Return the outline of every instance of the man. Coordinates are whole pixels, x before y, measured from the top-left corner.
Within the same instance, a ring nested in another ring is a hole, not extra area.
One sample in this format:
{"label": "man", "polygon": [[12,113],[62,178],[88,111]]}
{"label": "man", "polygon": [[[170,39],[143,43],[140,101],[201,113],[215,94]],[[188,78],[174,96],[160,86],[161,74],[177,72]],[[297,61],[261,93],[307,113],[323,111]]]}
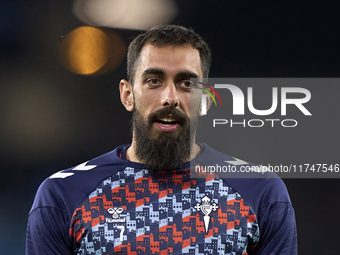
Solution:
{"label": "man", "polygon": [[228,179],[213,177],[193,178],[190,174],[190,166],[199,166],[208,163],[221,164],[234,158],[214,150],[207,145],[197,143],[195,139],[196,125],[200,110],[201,91],[189,79],[207,77],[211,61],[210,50],[204,41],[193,31],[184,27],[162,24],[140,35],[130,44],[128,52],[128,79],[120,82],[121,101],[127,110],[133,112],[133,133],[131,145],[120,146],[113,151],[70,169],[56,173],[43,182],[39,189],[29,216],[26,250],[27,254],[212,254],[297,254],[294,213],[285,186],[279,178],[232,178]]}

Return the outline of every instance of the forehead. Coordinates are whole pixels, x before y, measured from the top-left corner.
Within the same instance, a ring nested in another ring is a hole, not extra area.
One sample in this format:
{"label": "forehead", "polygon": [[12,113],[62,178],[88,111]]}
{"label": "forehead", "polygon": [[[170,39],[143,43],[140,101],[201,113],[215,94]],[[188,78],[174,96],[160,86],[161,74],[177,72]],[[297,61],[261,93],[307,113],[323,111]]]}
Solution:
{"label": "forehead", "polygon": [[199,51],[190,45],[172,46],[164,46],[160,47],[149,44],[146,44],[142,49],[140,56],[139,63],[136,70],[136,78],[140,77],[146,69],[153,68],[160,69],[164,71],[167,75],[175,75],[180,72],[186,71],[190,71],[196,73],[199,77],[203,76],[201,65],[201,61]]}

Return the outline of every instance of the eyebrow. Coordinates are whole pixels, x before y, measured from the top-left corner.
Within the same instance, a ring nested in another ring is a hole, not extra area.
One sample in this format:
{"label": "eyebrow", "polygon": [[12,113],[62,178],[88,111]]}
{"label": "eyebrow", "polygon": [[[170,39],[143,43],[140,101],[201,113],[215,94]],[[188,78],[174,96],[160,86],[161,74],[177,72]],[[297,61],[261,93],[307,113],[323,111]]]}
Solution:
{"label": "eyebrow", "polygon": [[[145,76],[150,74],[159,75],[166,75],[166,72],[164,70],[156,68],[147,68],[142,74],[142,76]],[[199,78],[199,75],[193,72],[189,71],[182,71],[177,74],[176,73],[176,77],[182,77],[195,78]]]}
{"label": "eyebrow", "polygon": [[184,77],[193,78],[197,78],[199,77],[198,74],[195,73],[190,71],[182,71],[184,72],[180,72],[175,76],[180,77]]}
{"label": "eyebrow", "polygon": [[161,75],[165,75],[165,72],[163,70],[155,68],[151,68],[144,70],[144,72],[142,74],[142,76],[145,76],[151,74]]}

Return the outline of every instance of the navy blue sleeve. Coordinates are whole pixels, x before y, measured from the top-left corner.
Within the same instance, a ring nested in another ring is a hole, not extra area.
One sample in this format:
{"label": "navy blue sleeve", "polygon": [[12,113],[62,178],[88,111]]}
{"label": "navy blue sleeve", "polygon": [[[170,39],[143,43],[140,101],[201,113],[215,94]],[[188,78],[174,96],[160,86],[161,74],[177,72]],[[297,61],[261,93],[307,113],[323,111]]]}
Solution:
{"label": "navy blue sleeve", "polygon": [[28,221],[26,240],[26,255],[47,255],[45,254],[54,255],[69,255],[74,254],[70,238],[69,237],[69,223],[70,219],[66,214],[54,208],[50,207],[46,207],[42,208],[37,208],[30,213]]}
{"label": "navy blue sleeve", "polygon": [[248,251],[249,255],[297,255],[297,238],[294,209],[293,209],[286,186],[282,180],[271,173],[268,173],[268,178],[238,179],[231,179],[227,180],[234,189],[239,192],[252,207],[256,213],[257,219],[259,226],[259,231],[260,239],[254,250]]}
{"label": "navy blue sleeve", "polygon": [[260,240],[254,251],[248,254],[267,255],[294,255],[298,254],[297,247],[297,236],[295,220],[295,215],[294,210],[290,202],[285,203],[279,202],[270,204],[259,210],[259,216]]}

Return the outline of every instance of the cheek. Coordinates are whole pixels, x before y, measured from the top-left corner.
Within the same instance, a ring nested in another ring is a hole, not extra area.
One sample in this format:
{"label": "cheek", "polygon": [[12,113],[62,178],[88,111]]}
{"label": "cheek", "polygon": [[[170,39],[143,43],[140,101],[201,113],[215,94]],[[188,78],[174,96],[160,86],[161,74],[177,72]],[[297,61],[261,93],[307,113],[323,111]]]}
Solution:
{"label": "cheek", "polygon": [[139,98],[135,100],[135,106],[142,115],[148,115],[152,112],[153,106],[153,105],[158,101],[153,98],[151,99],[147,97],[142,97],[144,98]]}
{"label": "cheek", "polygon": [[152,111],[152,109],[159,108],[160,100],[160,95],[154,91],[144,91],[144,93],[138,95],[138,104],[146,110]]}
{"label": "cheek", "polygon": [[201,102],[201,94],[195,93],[197,94],[191,94],[189,98],[188,97],[188,102],[190,109],[190,110],[192,113],[197,111],[197,109],[199,109]]}

